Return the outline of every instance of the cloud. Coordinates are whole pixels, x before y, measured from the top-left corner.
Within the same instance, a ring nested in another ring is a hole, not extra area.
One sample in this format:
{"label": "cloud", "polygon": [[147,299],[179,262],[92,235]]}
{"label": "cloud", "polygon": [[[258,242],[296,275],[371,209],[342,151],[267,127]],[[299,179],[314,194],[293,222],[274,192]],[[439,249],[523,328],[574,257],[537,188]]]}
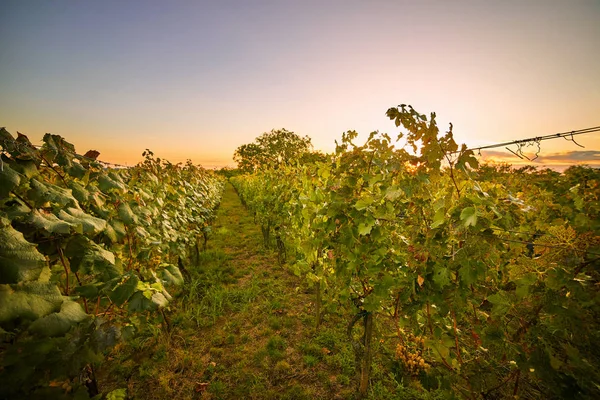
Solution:
{"label": "cloud", "polygon": [[600,163],[600,151],[572,151],[565,153],[556,153],[547,155],[542,157],[543,159],[548,160],[571,160],[581,162],[585,162]]}
{"label": "cloud", "polygon": [[529,165],[542,166],[551,168],[564,169],[564,167],[571,165],[588,165],[591,167],[600,168],[600,151],[591,150],[585,151],[573,151],[556,153],[540,154],[535,158],[535,152],[525,151],[524,153],[530,160],[526,158],[520,159],[515,155],[507,151],[481,151],[483,161],[501,162],[518,165]]}

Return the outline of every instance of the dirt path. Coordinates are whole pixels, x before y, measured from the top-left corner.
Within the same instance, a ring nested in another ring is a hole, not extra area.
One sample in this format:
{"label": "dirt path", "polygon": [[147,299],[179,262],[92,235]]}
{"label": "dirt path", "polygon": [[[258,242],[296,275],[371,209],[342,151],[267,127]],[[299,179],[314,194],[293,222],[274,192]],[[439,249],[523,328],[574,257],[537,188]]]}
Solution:
{"label": "dirt path", "polygon": [[120,348],[101,371],[100,382],[102,392],[126,387],[129,397],[139,399],[347,399],[353,396],[354,357],[337,323],[333,329],[322,328],[317,333],[314,329],[313,296],[302,281],[277,263],[276,254],[264,248],[259,227],[254,224],[253,218],[243,206],[233,188],[228,183],[206,251],[201,253],[196,266],[187,267],[192,278],[178,294],[169,311],[171,332],[155,331],[135,339],[131,346]]}

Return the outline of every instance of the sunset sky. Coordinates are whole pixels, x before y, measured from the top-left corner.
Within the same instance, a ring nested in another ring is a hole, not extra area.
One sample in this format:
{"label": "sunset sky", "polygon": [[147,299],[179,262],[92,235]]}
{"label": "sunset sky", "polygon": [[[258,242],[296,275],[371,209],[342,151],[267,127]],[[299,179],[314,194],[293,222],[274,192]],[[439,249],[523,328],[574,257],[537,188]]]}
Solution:
{"label": "sunset sky", "polygon": [[[95,148],[103,161],[136,164],[147,147],[158,156],[176,162],[189,159],[208,167],[231,165],[235,148],[276,127],[310,136],[316,149],[330,152],[343,131],[354,129],[365,135],[374,129],[393,134],[399,131],[384,115],[388,108],[402,103],[411,104],[420,113],[436,112],[442,128],[453,122],[457,140],[471,147],[600,125],[600,0],[417,1],[389,0],[251,1],[53,1],[3,0],[0,4],[0,124],[13,133],[22,132],[39,145],[44,132],[59,134],[75,145],[79,153]],[[577,137],[585,150],[561,139],[543,142],[540,160],[548,165],[582,161],[600,167],[600,132]]]}

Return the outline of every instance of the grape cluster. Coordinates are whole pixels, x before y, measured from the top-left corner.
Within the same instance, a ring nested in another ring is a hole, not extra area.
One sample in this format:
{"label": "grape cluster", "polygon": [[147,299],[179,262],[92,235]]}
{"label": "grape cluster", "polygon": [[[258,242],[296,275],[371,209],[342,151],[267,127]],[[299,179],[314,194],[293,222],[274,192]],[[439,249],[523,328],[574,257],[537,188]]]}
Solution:
{"label": "grape cluster", "polygon": [[428,372],[431,367],[430,364],[426,363],[422,355],[425,341],[422,337],[411,334],[407,334],[407,341],[406,345],[401,344],[401,343],[396,346],[396,359],[403,363],[408,373],[414,376],[419,375],[423,371]]}

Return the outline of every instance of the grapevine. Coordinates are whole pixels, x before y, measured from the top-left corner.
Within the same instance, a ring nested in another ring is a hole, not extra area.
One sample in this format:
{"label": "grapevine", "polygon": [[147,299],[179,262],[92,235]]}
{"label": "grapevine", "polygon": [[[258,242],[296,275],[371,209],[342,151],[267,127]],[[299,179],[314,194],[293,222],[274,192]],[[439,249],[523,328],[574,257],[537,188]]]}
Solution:
{"label": "grapevine", "polygon": [[[153,324],[169,325],[165,311],[171,298],[167,286],[183,284],[182,267],[199,251],[198,243],[208,232],[218,206],[223,185],[222,178],[190,163],[176,165],[153,157],[151,151],[144,152],[145,161],[130,169],[108,169],[95,159],[99,153],[88,152],[86,157],[77,154],[73,145],[56,135],[45,134],[41,148],[34,147],[26,136],[19,134],[16,139],[2,127],[0,131],[1,158],[0,179],[0,328],[0,378],[11,385],[0,385],[0,397],[57,396],[66,390],[83,398],[98,394],[93,370],[104,353],[121,340],[129,338]],[[61,386],[56,381],[69,382]]]}
{"label": "grapevine", "polygon": [[[287,244],[295,249],[296,259],[290,267],[317,287],[317,322],[322,308],[342,303],[350,310],[349,339],[355,343],[359,374],[356,382],[362,396],[367,394],[369,380],[370,338],[373,331],[397,334],[396,358],[404,364],[407,378],[419,381],[426,390],[451,386],[458,396],[469,398],[510,397],[537,398],[558,395],[595,399],[600,393],[598,338],[597,292],[600,245],[599,225],[600,173],[592,168],[574,167],[561,174],[552,171],[479,164],[472,151],[455,143],[451,128],[444,133],[439,132],[434,112],[428,117],[405,105],[387,110],[387,116],[404,130],[395,138],[374,131],[363,145],[356,144],[357,132],[346,132],[329,159],[305,165],[261,169],[251,174],[230,179],[247,206],[256,213],[259,221],[284,228]],[[364,331],[357,341],[352,329],[358,321],[364,321]],[[396,147],[401,139],[407,149]]]}

